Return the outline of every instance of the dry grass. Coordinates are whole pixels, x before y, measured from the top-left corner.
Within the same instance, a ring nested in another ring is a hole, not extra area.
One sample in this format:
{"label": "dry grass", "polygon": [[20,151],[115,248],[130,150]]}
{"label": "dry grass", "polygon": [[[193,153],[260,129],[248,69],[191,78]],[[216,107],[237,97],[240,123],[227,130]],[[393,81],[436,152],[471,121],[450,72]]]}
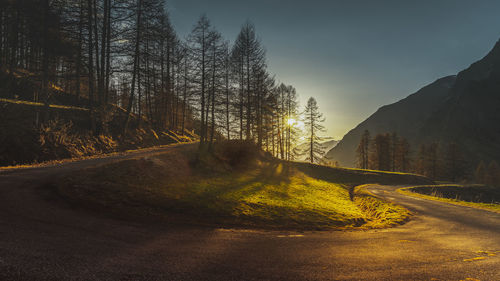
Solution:
{"label": "dry grass", "polygon": [[[472,202],[460,200],[460,189],[463,189],[465,187],[471,187],[473,186],[453,185],[427,185],[423,186],[417,186],[402,188],[398,189],[397,191],[403,194],[410,196],[431,200],[443,202],[456,205],[464,206],[486,210],[495,212],[500,213],[500,204],[496,203]],[[443,197],[443,194],[438,190],[441,188],[449,188],[451,187],[456,188],[456,194],[453,198],[449,198]],[[425,194],[421,189],[423,188],[432,188],[433,190],[429,194]],[[470,189],[466,192],[471,193]],[[479,188],[482,186],[477,186],[475,187]],[[480,190],[477,191],[479,194]]]}
{"label": "dry grass", "polygon": [[0,166],[36,165],[40,163],[52,163],[72,159],[84,159],[95,156],[100,156],[115,152],[151,147],[156,147],[173,143],[188,142],[196,141],[197,137],[193,132],[188,132],[184,135],[168,131],[155,131],[146,122],[139,128],[131,126],[125,138],[121,136],[122,131],[118,129],[121,123],[120,115],[114,115],[115,119],[107,120],[106,126],[110,130],[103,130],[102,134],[96,136],[89,130],[89,118],[88,111],[80,108],[68,106],[50,105],[48,116],[50,121],[35,126],[35,121],[44,118],[43,104],[24,101],[0,99],[0,144]]}
{"label": "dry grass", "polygon": [[411,215],[409,211],[403,207],[376,197],[364,189],[365,185],[360,185],[355,188],[354,202],[358,205],[368,219],[366,226],[373,228],[381,228],[389,226],[398,225],[408,221]]}

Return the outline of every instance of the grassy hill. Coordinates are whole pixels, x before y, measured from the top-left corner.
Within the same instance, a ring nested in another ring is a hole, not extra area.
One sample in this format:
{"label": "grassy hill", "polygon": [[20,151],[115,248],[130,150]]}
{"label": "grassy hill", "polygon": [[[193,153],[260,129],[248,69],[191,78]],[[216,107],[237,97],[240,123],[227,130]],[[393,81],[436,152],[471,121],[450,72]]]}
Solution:
{"label": "grassy hill", "polygon": [[199,151],[196,145],[175,146],[171,151],[150,157],[122,161],[86,170],[63,180],[57,184],[58,193],[74,204],[95,210],[124,217],[153,218],[226,226],[243,226],[273,228],[320,229],[337,227],[386,226],[404,221],[409,215],[406,209],[353,190],[356,185],[367,183],[404,184],[425,184],[432,183],[428,179],[414,175],[332,168],[315,165],[280,161],[259,150],[253,145],[246,143],[231,142],[217,145],[213,152]]}

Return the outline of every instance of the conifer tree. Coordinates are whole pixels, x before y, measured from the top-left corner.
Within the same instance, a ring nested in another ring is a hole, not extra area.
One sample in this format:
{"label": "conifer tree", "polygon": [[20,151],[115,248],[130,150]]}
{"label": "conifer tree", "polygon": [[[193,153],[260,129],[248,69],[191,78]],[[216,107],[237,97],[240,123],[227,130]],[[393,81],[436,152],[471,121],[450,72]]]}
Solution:
{"label": "conifer tree", "polygon": [[307,155],[306,160],[312,163],[319,163],[321,160],[324,153],[324,149],[320,143],[322,138],[318,134],[325,131],[325,127],[321,124],[326,120],[323,117],[322,113],[319,112],[319,108],[315,99],[312,96],[308,101],[303,114],[304,116],[304,123],[306,127],[307,133],[306,139],[309,145],[306,151]]}

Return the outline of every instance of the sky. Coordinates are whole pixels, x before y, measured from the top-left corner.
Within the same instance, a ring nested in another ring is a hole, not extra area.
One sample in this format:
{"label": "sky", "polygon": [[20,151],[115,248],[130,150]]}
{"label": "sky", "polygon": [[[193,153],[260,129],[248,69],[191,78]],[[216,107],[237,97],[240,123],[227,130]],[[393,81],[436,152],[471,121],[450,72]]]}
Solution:
{"label": "sky", "polygon": [[243,23],[248,20],[252,21],[266,51],[269,72],[275,75],[278,81],[292,85],[297,89],[301,106],[305,105],[309,97],[315,97],[326,120],[327,135],[339,139],[358,124],[375,112],[381,106],[396,102],[441,77],[456,74],[487,54],[500,37],[500,1],[496,0],[323,0],[283,0],[167,0],[167,7],[173,24],[180,37],[187,36],[200,16],[205,13],[215,28],[224,35],[226,40],[233,42]]}

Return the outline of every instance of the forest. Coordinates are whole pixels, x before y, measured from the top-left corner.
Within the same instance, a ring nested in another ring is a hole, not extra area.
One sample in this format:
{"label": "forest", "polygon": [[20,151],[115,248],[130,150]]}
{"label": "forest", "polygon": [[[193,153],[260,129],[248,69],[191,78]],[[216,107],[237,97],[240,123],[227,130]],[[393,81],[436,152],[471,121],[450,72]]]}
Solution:
{"label": "forest", "polygon": [[445,143],[440,143],[436,141],[420,145],[417,150],[412,150],[410,144],[406,138],[402,137],[395,133],[377,134],[372,138],[369,131],[365,130],[359,142],[356,152],[358,168],[397,172],[410,172],[426,176],[432,179],[439,180],[444,180],[454,182],[461,182],[468,181],[495,186],[500,184],[500,167],[496,161],[490,161],[487,165],[483,160],[474,168],[463,153],[463,148],[455,142]]}
{"label": "forest", "polygon": [[[206,15],[202,15],[194,25],[190,34],[182,39],[174,30],[164,0],[7,0],[0,3],[0,95],[2,107],[7,108],[23,101],[23,105],[38,105],[35,110],[28,109],[28,114],[18,116],[39,132],[65,129],[66,134],[74,135],[75,128],[92,138],[108,138],[109,142],[123,143],[146,129],[156,138],[164,133],[178,139],[186,134],[199,139],[201,146],[211,146],[217,140],[226,139],[251,140],[274,156],[290,160],[299,152],[294,149],[299,135],[294,121],[299,119],[299,107],[295,87],[280,82],[267,68],[266,52],[253,23],[244,21],[237,37],[228,41],[211,23]],[[57,104],[67,110],[79,110],[78,114],[69,113],[70,130],[51,112]],[[317,131],[311,129],[308,140],[315,143],[308,154],[310,161],[319,161],[312,151],[319,152]],[[318,126],[321,117],[315,113],[306,116],[315,118],[310,127]],[[11,131],[12,124],[5,125],[7,117],[3,115],[5,131]],[[85,117],[74,119],[83,112]],[[137,139],[128,143],[140,143]],[[11,111],[18,112],[15,106]]]}

